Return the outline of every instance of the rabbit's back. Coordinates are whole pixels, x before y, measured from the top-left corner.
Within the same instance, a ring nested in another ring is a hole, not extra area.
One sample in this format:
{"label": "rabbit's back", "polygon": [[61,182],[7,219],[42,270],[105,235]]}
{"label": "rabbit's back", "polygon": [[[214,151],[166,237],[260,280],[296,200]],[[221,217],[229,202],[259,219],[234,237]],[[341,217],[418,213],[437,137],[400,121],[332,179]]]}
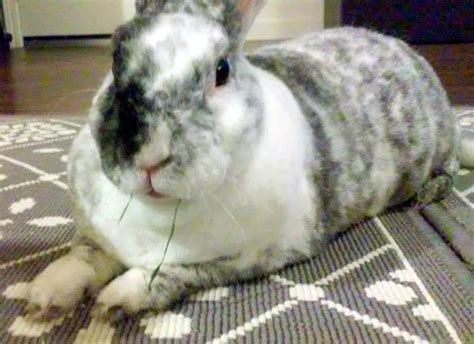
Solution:
{"label": "rabbit's back", "polygon": [[442,172],[450,162],[455,161],[455,148],[457,140],[457,129],[447,96],[438,78],[427,62],[401,41],[362,29],[341,28],[308,35],[299,39],[264,48],[249,56],[250,61],[255,65],[272,73],[281,79],[293,93],[313,130],[313,139],[316,155],[314,160],[313,171],[322,223],[330,228],[339,228],[357,221],[366,216],[373,216],[387,206],[402,202],[413,196],[434,172]]}

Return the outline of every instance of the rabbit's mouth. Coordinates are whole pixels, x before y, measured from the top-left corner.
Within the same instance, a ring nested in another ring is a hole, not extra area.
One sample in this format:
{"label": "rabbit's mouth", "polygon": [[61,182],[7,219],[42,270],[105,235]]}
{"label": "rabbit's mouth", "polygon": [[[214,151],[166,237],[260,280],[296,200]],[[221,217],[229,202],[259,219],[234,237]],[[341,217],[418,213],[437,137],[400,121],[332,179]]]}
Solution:
{"label": "rabbit's mouth", "polygon": [[170,197],[170,196],[160,193],[154,190],[151,190],[147,195],[152,198],[157,199],[169,199]]}

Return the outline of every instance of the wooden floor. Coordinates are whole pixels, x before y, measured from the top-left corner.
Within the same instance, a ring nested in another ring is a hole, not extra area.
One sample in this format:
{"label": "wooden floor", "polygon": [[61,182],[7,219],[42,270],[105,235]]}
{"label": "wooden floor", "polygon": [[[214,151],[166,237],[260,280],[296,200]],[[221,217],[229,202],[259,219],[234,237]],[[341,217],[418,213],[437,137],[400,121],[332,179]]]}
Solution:
{"label": "wooden floor", "polygon": [[93,47],[79,48],[42,48],[14,50],[7,55],[0,58],[0,113],[9,114],[71,114],[86,113],[91,103],[93,96],[111,65],[111,50],[106,47]]}
{"label": "wooden floor", "polygon": [[[88,47],[76,48],[33,48],[13,51],[5,55],[0,52],[0,114],[18,115],[29,114],[86,114],[94,94],[110,67],[111,61],[111,51],[106,47]],[[415,48],[430,61],[439,75],[448,92],[453,103],[459,105],[474,105],[474,44],[462,44],[460,45],[444,45],[420,46]]]}

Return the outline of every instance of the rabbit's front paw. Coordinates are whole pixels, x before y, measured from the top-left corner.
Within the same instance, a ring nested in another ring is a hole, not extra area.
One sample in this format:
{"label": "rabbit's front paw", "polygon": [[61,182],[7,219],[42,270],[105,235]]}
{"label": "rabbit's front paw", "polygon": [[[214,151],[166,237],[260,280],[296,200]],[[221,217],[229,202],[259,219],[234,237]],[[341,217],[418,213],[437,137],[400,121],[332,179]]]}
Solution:
{"label": "rabbit's front paw", "polygon": [[119,321],[128,316],[133,316],[146,310],[150,310],[151,306],[151,295],[147,287],[147,283],[148,275],[143,271],[139,269],[131,269],[122,275],[116,278],[111,282],[102,290],[97,298],[96,303],[92,311],[93,317],[113,322]]}
{"label": "rabbit's front paw", "polygon": [[31,282],[27,301],[26,310],[32,318],[40,320],[48,320],[62,316],[75,308],[80,301],[94,273],[93,268],[83,262],[72,257],[65,256],[56,261],[51,264]]}

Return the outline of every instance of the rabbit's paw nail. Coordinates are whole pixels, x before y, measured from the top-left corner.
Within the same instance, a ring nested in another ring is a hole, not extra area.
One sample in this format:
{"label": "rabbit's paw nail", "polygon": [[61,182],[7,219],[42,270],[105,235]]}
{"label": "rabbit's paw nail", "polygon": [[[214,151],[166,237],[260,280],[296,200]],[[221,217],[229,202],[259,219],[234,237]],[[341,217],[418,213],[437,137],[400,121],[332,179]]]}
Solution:
{"label": "rabbit's paw nail", "polygon": [[73,284],[62,285],[55,285],[47,282],[47,279],[39,278],[32,283],[27,299],[27,304],[25,308],[26,313],[32,318],[39,320],[46,321],[61,317],[71,310],[74,309],[81,299],[84,292],[84,288]]}
{"label": "rabbit's paw nail", "polygon": [[44,307],[38,304],[28,303],[25,308],[26,315],[28,318],[36,320],[41,322],[50,321],[65,316],[69,310],[58,306],[52,305],[48,305]]}
{"label": "rabbit's paw nail", "polygon": [[95,304],[91,311],[91,316],[95,319],[112,323],[117,323],[121,321],[126,319],[128,317],[132,314],[127,314],[127,312],[119,306],[114,306],[110,308],[106,305],[102,304]]}

